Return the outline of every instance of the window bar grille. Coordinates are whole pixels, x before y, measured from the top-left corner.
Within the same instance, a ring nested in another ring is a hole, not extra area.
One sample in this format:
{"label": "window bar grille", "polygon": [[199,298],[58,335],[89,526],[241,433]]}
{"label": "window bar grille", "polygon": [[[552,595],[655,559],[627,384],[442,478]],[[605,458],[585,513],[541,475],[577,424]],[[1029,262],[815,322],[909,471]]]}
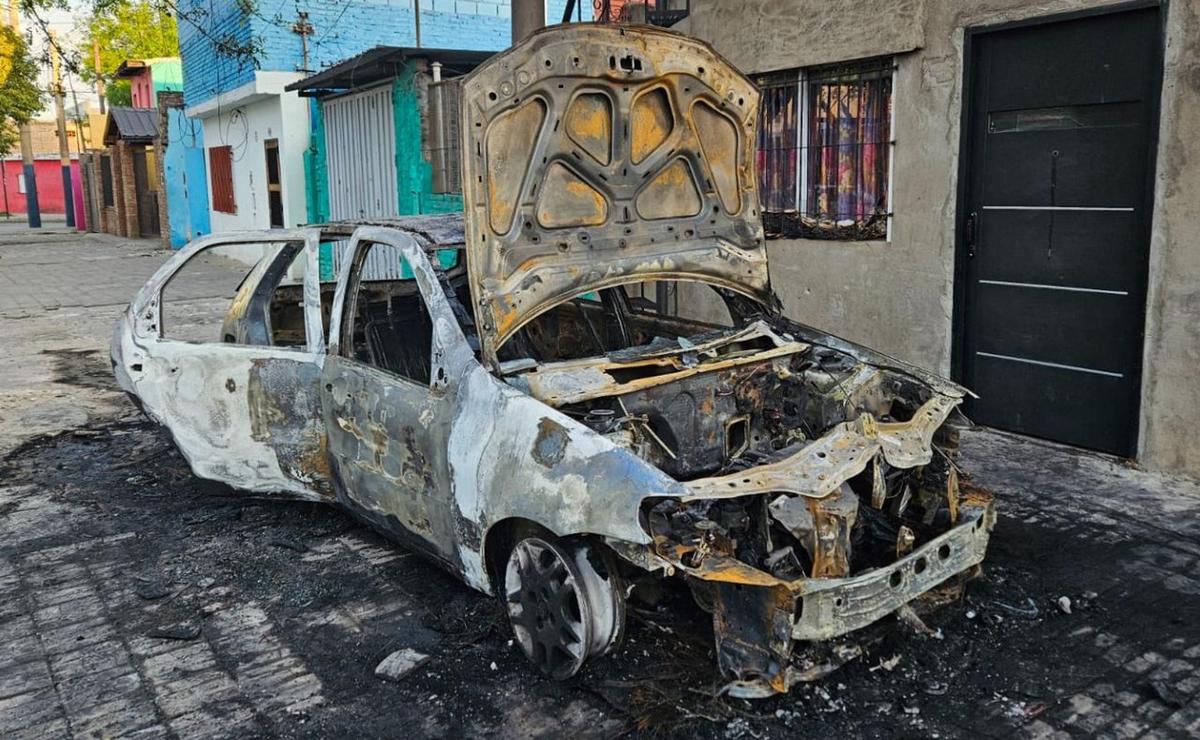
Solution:
{"label": "window bar grille", "polygon": [[766,231],[772,236],[797,236],[822,239],[890,239],[894,147],[894,62],[891,58],[804,70],[795,70],[759,77],[763,92],[759,136],[759,171]]}

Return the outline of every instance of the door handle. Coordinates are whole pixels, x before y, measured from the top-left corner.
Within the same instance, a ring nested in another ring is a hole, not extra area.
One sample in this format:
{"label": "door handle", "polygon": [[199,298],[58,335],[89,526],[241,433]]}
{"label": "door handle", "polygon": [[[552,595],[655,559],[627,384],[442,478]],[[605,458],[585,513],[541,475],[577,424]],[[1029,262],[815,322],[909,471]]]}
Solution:
{"label": "door handle", "polygon": [[968,257],[973,258],[976,253],[976,228],[977,212],[972,211],[965,220],[964,225],[964,239],[967,249]]}

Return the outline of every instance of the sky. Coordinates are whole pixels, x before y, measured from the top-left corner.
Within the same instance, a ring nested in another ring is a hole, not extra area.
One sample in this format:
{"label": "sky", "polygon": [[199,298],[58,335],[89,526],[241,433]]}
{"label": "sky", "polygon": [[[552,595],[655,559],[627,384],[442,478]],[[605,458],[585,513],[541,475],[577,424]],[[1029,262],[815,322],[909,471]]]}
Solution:
{"label": "sky", "polygon": [[[60,46],[65,50],[74,49],[80,36],[75,20],[84,16],[84,3],[79,0],[71,0],[71,9],[59,9],[43,12],[42,17],[57,34]],[[65,105],[69,111],[77,98],[80,107],[98,106],[98,97],[90,86],[77,77],[69,74],[64,67],[63,74],[63,82],[65,93]],[[46,37],[39,24],[30,16],[23,14],[21,18],[21,30],[28,36],[32,32],[32,49],[36,58],[40,58],[45,51],[47,44]],[[48,97],[46,106],[37,118],[52,120],[55,116],[53,99]],[[51,71],[48,63],[43,68],[40,77],[42,88],[49,91],[51,82]],[[0,0],[0,7],[6,4],[5,0]],[[7,11],[5,7],[5,20],[7,20]]]}

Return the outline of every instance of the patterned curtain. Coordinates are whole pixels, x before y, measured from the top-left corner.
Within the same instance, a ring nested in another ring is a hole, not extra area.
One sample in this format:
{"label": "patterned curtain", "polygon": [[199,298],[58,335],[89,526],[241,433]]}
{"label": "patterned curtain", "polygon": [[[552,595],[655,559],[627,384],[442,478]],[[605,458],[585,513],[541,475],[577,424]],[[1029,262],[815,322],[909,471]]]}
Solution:
{"label": "patterned curtain", "polygon": [[808,171],[807,216],[844,225],[864,222],[887,213],[887,179],[890,148],[891,76],[887,74],[810,81],[808,86],[809,134],[807,165]]}
{"label": "patterned curtain", "polygon": [[774,213],[792,212],[798,209],[798,155],[797,147],[800,121],[798,85],[794,82],[786,85],[766,87],[762,90],[757,148],[757,166],[762,207],[765,212]]}

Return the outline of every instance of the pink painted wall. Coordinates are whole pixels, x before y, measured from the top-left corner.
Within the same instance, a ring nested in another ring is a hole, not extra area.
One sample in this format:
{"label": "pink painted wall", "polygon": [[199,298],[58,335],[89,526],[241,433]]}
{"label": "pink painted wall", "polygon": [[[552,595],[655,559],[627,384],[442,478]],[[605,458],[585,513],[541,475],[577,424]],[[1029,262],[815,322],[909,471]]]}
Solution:
{"label": "pink painted wall", "polygon": [[132,101],[132,107],[148,108],[156,107],[151,68],[147,67],[135,76],[130,77]]}
{"label": "pink painted wall", "polygon": [[[35,159],[35,173],[38,190],[38,199],[40,211],[45,214],[65,214],[63,186],[60,161],[58,157]],[[22,160],[4,159],[0,163],[0,212],[26,213],[25,195],[19,192],[19,176],[22,171]],[[71,164],[73,185],[79,181],[78,161],[73,160]],[[5,188],[7,192],[7,206],[5,200]],[[76,199],[76,203],[81,203],[81,197]]]}

